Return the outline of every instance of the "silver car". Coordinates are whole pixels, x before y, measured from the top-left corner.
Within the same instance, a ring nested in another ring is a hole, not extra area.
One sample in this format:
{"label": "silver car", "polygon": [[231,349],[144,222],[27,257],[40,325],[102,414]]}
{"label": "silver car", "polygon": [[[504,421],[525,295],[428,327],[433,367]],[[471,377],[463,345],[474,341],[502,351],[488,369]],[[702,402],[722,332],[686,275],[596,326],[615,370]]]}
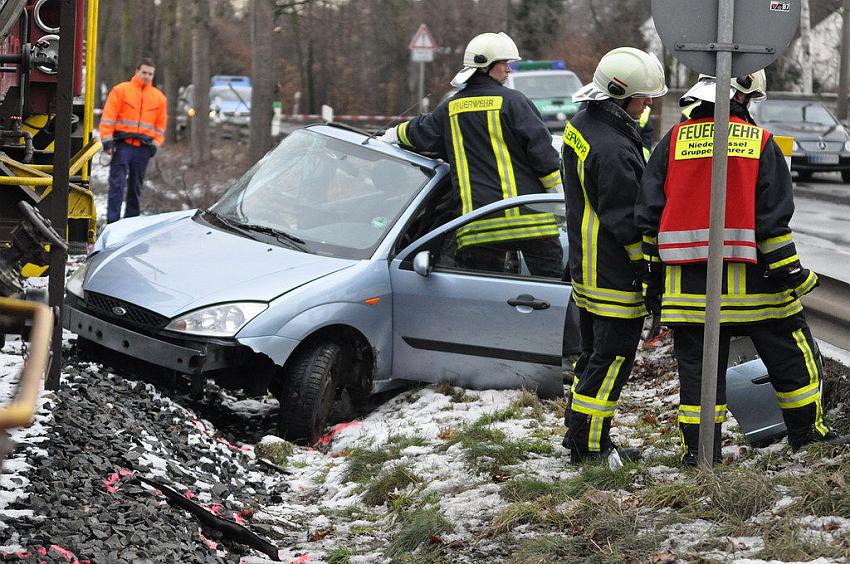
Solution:
{"label": "silver car", "polygon": [[[350,129],[318,124],[294,132],[245,174],[211,208],[126,219],[106,227],[85,264],[67,281],[64,326],[79,335],[80,344],[95,344],[177,372],[260,393],[271,390],[280,401],[279,431],[288,438],[313,440],[322,432],[334,401],[347,392],[354,400],[405,381],[446,382],[469,388],[528,388],[548,397],[562,394],[562,353],[577,352],[577,329],[564,327],[572,287],[560,279],[565,265],[564,202],[560,194],[543,194],[507,199],[460,216],[446,163],[387,144]],[[540,251],[505,251],[496,264],[471,266],[465,257],[470,244],[504,245],[486,242],[488,229],[511,215],[546,218],[562,245],[540,245]],[[555,266],[542,274],[534,265],[543,261]]]}

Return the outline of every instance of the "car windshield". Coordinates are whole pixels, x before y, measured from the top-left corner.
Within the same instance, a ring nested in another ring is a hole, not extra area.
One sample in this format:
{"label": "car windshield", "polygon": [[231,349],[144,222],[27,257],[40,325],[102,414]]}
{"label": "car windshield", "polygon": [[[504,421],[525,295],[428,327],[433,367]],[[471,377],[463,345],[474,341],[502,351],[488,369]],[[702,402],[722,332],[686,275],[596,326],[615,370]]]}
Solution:
{"label": "car windshield", "polygon": [[837,123],[835,119],[825,107],[818,103],[811,102],[797,103],[784,103],[778,100],[768,100],[758,104],[757,109],[758,120],[765,123],[778,122],[805,123],[826,126],[832,126]]}
{"label": "car windshield", "polygon": [[343,141],[309,130],[298,130],[290,135],[238,180],[210,210],[234,225],[265,228],[286,234],[286,239],[278,238],[281,244],[290,246],[292,239],[300,241],[298,248],[308,252],[344,258],[368,259],[399,216],[429,178],[423,170],[410,163],[358,144]]}
{"label": "car windshield", "polygon": [[513,87],[521,92],[531,99],[550,98],[557,98],[570,97],[577,90],[581,87],[581,83],[575,74],[545,74],[537,75],[533,73],[517,73],[513,75]]}
{"label": "car windshield", "polygon": [[213,87],[210,92],[210,99],[214,104],[216,101],[241,102],[250,103],[252,91],[252,89],[247,87],[227,86],[220,86],[216,87]]}

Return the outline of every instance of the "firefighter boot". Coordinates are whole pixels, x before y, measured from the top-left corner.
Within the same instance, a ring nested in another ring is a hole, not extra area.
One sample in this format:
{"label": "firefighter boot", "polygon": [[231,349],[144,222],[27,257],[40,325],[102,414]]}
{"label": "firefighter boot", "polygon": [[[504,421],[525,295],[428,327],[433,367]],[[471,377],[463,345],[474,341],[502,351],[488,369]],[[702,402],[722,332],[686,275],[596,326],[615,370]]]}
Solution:
{"label": "firefighter boot", "polygon": [[[699,459],[698,455],[699,437],[699,425],[695,424],[684,424],[680,426],[683,441],[682,446],[683,451],[682,458],[682,464],[689,467],[697,467]],[[714,428],[714,446],[713,465],[717,465],[722,462],[721,447],[721,424],[717,423]]]}

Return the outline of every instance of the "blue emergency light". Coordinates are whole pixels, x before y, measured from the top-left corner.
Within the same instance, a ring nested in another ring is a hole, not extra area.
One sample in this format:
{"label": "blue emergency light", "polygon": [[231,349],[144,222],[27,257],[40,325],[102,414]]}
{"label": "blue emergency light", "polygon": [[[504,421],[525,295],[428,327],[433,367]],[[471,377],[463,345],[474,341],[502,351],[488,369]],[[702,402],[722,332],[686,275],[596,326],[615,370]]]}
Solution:
{"label": "blue emergency light", "polygon": [[542,70],[566,70],[567,68],[564,60],[525,60],[523,61],[515,61],[508,63],[512,70],[517,71]]}

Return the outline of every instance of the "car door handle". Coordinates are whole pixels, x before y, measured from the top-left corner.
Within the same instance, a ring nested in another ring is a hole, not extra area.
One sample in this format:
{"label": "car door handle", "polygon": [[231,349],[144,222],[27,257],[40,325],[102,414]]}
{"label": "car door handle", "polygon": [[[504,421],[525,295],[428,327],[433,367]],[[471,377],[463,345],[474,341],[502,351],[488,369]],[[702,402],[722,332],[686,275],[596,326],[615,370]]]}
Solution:
{"label": "car door handle", "polygon": [[507,300],[508,305],[516,307],[517,306],[526,306],[536,310],[548,309],[550,307],[550,303],[543,300],[534,299],[533,297],[525,297],[521,296],[516,298]]}

